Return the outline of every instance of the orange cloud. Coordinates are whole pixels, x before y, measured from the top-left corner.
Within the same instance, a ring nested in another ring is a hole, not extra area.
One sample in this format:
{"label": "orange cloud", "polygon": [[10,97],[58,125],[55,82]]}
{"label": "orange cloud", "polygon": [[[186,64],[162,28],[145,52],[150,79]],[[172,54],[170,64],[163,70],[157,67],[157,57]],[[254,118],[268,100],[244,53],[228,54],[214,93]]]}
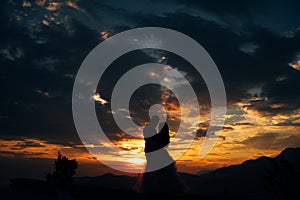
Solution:
{"label": "orange cloud", "polygon": [[62,5],[62,3],[58,2],[49,2],[47,7],[45,8],[50,11],[55,11],[59,9]]}
{"label": "orange cloud", "polygon": [[104,40],[108,39],[111,34],[111,32],[107,31],[104,31],[100,32],[100,34],[103,40],[104,38]]}
{"label": "orange cloud", "polygon": [[297,70],[300,70],[300,59],[294,62],[288,63],[290,67],[291,67]]}
{"label": "orange cloud", "polygon": [[103,105],[108,103],[109,102],[101,97],[100,93],[97,93],[91,97],[97,102]]}

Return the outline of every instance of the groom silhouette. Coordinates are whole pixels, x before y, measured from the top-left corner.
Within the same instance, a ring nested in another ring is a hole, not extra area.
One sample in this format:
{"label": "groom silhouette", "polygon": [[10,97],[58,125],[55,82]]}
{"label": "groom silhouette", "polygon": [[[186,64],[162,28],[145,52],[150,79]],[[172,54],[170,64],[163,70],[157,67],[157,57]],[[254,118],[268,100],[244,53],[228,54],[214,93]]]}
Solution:
{"label": "groom silhouette", "polygon": [[[158,126],[159,120],[159,116],[153,115],[150,122],[147,126],[146,125],[143,131],[145,143],[145,154],[147,161],[146,167],[146,171],[143,175],[138,181],[136,185],[136,190],[139,192],[151,194],[156,193],[166,193],[183,193],[188,191],[189,189],[182,180],[177,173],[176,163],[172,158],[167,151],[167,147],[170,142],[169,129],[168,124],[165,122],[160,123],[158,128],[159,132],[157,133],[156,127]],[[150,169],[158,163],[160,163],[160,159],[166,159],[170,161],[169,165],[155,171],[147,171],[147,168]],[[161,150],[161,154],[155,154],[151,155],[150,153],[157,150]]]}
{"label": "groom silhouette", "polygon": [[143,131],[143,132],[145,143],[145,153],[147,153],[155,151],[160,149],[166,146],[170,143],[169,128],[167,123],[165,122],[161,122],[158,127],[159,132],[158,134],[156,128],[157,126],[159,121],[159,117],[156,115],[155,115],[151,117],[151,121],[147,127],[146,125]]}

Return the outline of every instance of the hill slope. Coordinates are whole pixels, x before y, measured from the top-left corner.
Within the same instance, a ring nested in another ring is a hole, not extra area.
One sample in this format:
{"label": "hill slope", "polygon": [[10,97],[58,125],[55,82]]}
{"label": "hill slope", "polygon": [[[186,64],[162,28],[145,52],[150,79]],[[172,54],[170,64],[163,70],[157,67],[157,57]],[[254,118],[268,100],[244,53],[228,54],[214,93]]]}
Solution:
{"label": "hill slope", "polygon": [[[199,176],[196,182],[189,182],[189,183],[195,193],[207,195],[222,196],[247,199],[274,199],[274,196],[285,195],[279,193],[288,193],[295,192],[298,190],[290,191],[284,191],[283,185],[291,184],[294,187],[300,186],[299,176],[300,172],[300,148],[287,148],[274,158],[265,157],[261,157],[255,160],[250,160],[246,161],[241,164],[222,168],[216,170]],[[280,179],[280,183],[275,182]]]}
{"label": "hill slope", "polygon": [[[274,158],[264,157],[264,156],[254,160],[248,160],[240,164],[222,168],[204,174],[198,175],[186,174],[180,173],[181,176],[189,186],[191,189],[190,194],[194,195],[207,196],[217,198],[252,199],[274,199],[274,196],[283,195],[288,192],[290,193],[296,191],[284,191],[281,185],[288,184],[293,185],[293,187],[300,186],[299,182],[300,164],[300,148],[287,148]],[[97,177],[88,177],[76,178],[74,184],[78,186],[91,186],[104,188],[119,189],[131,190],[136,182],[137,178],[135,177],[118,176],[110,174]],[[275,183],[278,178],[282,183]],[[284,177],[292,177],[291,179],[287,179]],[[281,190],[277,188],[281,186]]]}
{"label": "hill slope", "polygon": [[[183,197],[173,196],[168,195],[163,198],[165,199],[244,199],[254,200],[267,199],[300,199],[291,197],[294,195],[300,198],[300,191],[297,190],[300,186],[300,148],[287,148],[274,158],[263,157],[253,160],[248,160],[240,164],[222,168],[199,175],[180,173],[180,175],[191,189],[191,191]],[[125,176],[119,176],[111,174],[94,177],[78,177],[74,179],[73,185],[71,191],[67,193],[56,193],[50,195],[53,199],[57,199],[58,196],[67,196],[71,199],[85,199],[88,197],[98,197],[103,199],[122,198],[141,199],[141,196],[133,191],[133,187],[137,181],[137,177]],[[28,179],[14,179],[11,186],[12,190],[22,190],[22,193],[14,191],[9,192],[10,199],[14,199],[13,196],[19,194],[23,196],[27,194],[33,199],[36,194],[49,196],[42,190],[48,191],[47,184],[44,182]],[[152,199],[158,197],[149,197]],[[144,195],[142,199],[146,198]]]}

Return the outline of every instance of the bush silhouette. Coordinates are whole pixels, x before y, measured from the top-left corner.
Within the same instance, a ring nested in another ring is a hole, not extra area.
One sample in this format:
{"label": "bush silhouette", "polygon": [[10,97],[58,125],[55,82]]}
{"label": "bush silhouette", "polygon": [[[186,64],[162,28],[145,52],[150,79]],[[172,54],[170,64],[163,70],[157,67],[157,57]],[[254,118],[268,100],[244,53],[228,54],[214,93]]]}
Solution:
{"label": "bush silhouette", "polygon": [[47,182],[56,187],[61,188],[66,188],[70,186],[72,181],[72,176],[74,176],[76,172],[76,170],[78,166],[76,159],[70,160],[65,156],[61,156],[63,155],[59,152],[58,151],[58,156],[56,160],[55,161],[55,170],[52,172],[47,173],[46,176]]}

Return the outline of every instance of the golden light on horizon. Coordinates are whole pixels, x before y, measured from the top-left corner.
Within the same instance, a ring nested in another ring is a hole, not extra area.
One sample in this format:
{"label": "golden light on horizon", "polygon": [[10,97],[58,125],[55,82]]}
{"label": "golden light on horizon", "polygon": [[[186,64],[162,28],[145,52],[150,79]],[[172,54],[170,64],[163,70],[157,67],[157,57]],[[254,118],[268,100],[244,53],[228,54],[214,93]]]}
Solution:
{"label": "golden light on horizon", "polygon": [[[286,114],[265,115],[250,107],[240,107],[236,105],[229,107],[230,112],[226,117],[224,129],[217,134],[219,138],[218,141],[209,154],[203,158],[199,158],[199,154],[204,138],[203,136],[197,137],[184,154],[177,160],[179,170],[183,172],[196,173],[202,170],[209,170],[217,168],[241,163],[249,159],[255,159],[261,156],[275,156],[286,147],[295,147],[299,144],[300,138],[300,129],[297,125],[300,120],[300,109],[296,110],[292,113]],[[98,158],[114,165],[123,165],[127,169],[140,169],[146,162],[144,151],[144,147],[145,143],[143,138],[137,138],[125,139],[123,134],[117,134],[119,140],[114,141],[114,144],[99,144],[99,146],[90,144],[80,145],[61,145],[48,143],[45,141],[31,138],[20,140],[1,140],[1,144],[3,144],[0,148],[2,152],[7,152],[4,156],[21,155],[34,158],[55,158],[58,150],[70,157],[75,158],[86,163],[92,163]],[[106,146],[109,150],[110,145],[116,145],[120,148],[115,152],[111,152],[106,155],[92,155],[84,148],[100,148],[102,145]],[[185,130],[185,134],[190,134],[194,132],[199,128],[196,124],[195,116],[188,116],[181,120]],[[179,139],[174,139],[175,132],[171,131],[171,142],[174,148],[169,150],[175,155],[178,151],[186,146],[184,133]],[[167,112],[174,113],[179,112],[180,107],[170,104]],[[200,121],[204,123],[209,120],[209,113],[201,113],[200,117]],[[102,98],[99,94],[94,97],[102,103]],[[290,125],[280,126],[280,125],[290,120]],[[189,104],[188,108],[194,107]],[[280,107],[278,104],[273,107]],[[231,121],[236,118],[238,120]]]}
{"label": "golden light on horizon", "polygon": [[127,160],[129,161],[127,162],[129,162],[139,165],[145,164],[146,160],[145,159],[137,158],[131,158]]}

